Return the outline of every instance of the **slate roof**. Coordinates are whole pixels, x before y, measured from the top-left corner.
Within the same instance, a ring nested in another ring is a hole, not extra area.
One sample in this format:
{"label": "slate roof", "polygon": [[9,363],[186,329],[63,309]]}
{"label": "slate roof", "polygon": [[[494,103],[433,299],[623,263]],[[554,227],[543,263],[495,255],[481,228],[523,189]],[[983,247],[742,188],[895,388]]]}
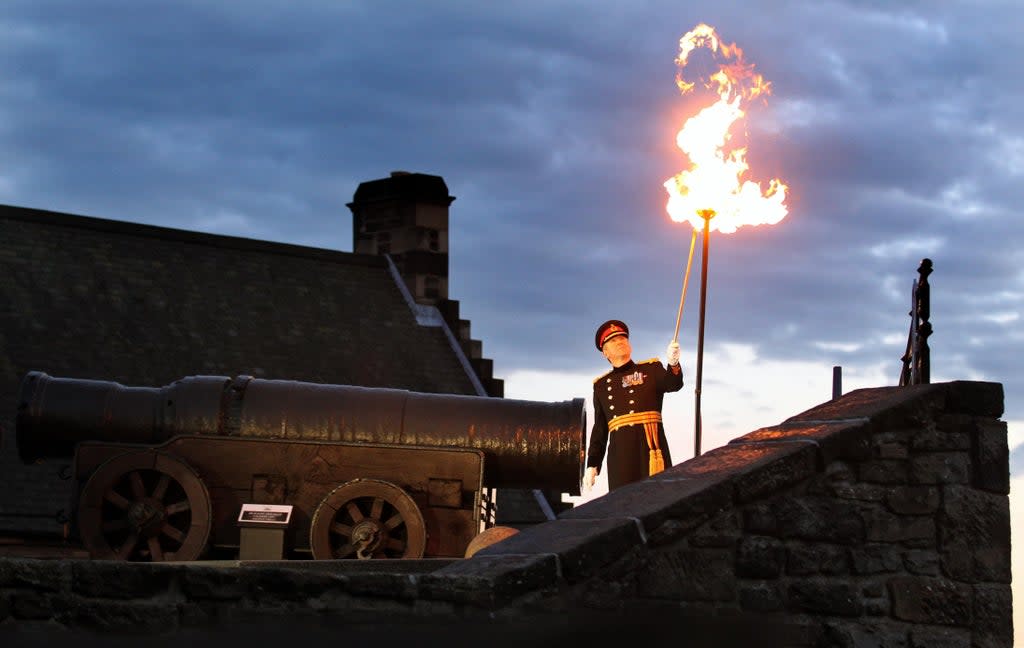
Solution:
{"label": "slate roof", "polygon": [[0,389],[6,396],[24,372],[33,369],[70,377],[89,377],[157,387],[185,375],[249,375],[330,383],[396,387],[429,392],[476,394],[472,380],[459,360],[441,326],[421,326],[383,257],[223,236],[0,205],[0,305],[1,367]]}

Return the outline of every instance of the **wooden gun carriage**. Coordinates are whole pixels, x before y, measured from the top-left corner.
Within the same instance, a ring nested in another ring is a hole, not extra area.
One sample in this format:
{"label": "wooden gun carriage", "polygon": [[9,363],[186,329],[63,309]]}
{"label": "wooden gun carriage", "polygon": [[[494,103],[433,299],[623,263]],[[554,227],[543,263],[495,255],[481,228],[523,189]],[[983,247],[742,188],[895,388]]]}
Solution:
{"label": "wooden gun carriage", "polygon": [[585,427],[584,399],[546,402],[253,378],[249,376],[189,376],[162,387],[127,387],[111,381],[52,377],[36,370],[22,378],[15,433],[22,461],[72,459],[71,531],[94,558],[145,561],[186,561],[237,554],[240,544],[239,512],[245,504],[285,505],[292,514],[283,535],[288,558],[338,559],[462,557],[472,538],[494,523],[488,512],[494,489],[544,489],[578,495],[583,470]]}

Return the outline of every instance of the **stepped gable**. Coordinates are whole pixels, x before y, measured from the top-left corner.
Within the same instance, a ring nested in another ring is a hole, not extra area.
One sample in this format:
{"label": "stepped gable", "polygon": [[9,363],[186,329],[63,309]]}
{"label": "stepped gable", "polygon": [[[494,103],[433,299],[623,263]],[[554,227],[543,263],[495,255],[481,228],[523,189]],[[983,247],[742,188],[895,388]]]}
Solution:
{"label": "stepped gable", "polygon": [[504,382],[493,376],[493,361],[483,356],[482,342],[472,338],[470,321],[461,317],[459,302],[449,298],[449,208],[455,197],[450,195],[444,179],[440,176],[402,171],[392,171],[389,177],[364,182],[359,185],[351,202],[347,204],[352,213],[353,244],[355,252],[387,256],[404,282],[411,299],[417,304],[437,310],[475,374],[483,394],[498,397],[504,396]]}

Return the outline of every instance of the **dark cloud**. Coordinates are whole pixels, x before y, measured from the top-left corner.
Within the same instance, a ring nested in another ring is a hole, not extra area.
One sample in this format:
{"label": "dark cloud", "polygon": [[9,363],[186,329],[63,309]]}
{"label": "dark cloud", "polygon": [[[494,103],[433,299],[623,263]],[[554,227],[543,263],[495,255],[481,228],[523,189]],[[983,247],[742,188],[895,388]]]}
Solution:
{"label": "dark cloud", "polygon": [[[921,258],[932,257],[932,378],[992,380],[1005,383],[1007,418],[1024,419],[1014,395],[1024,387],[1011,363],[1022,354],[1020,251],[1024,135],[1020,118],[1023,15],[1013,2],[695,2],[526,2],[502,8],[487,2],[175,2],[11,0],[0,17],[0,202],[263,239],[351,250],[351,219],[346,205],[359,183],[399,169],[443,175],[456,199],[451,211],[451,291],[500,377],[520,368],[590,372],[602,369],[590,342],[596,324],[619,315],[660,350],[674,327],[691,233],[690,226],[668,221],[662,184],[687,164],[673,138],[695,106],[674,87],[676,49],[680,36],[704,20],[737,45],[772,83],[772,96],[748,112],[749,159],[757,181],[780,177],[790,186],[787,217],[775,226],[748,227],[710,239],[706,344],[751,344],[762,361],[791,360],[858,368],[887,367],[895,385],[909,321],[910,288]],[[700,241],[698,237],[680,340],[693,347],[699,302]]]}

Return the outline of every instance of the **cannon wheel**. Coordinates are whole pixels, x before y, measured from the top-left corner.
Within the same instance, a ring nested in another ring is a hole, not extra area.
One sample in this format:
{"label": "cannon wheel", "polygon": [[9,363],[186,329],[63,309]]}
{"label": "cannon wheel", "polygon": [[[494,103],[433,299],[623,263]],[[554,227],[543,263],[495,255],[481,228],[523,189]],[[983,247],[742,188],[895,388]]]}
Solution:
{"label": "cannon wheel", "polygon": [[196,472],[183,461],[173,456],[152,450],[130,451],[113,457],[100,465],[89,478],[82,490],[78,510],[79,527],[82,541],[93,559],[127,560],[140,562],[189,561],[197,559],[205,550],[212,526],[210,498],[206,487]]}
{"label": "cannon wheel", "polygon": [[403,489],[389,482],[375,479],[356,479],[338,486],[321,501],[311,519],[310,544],[314,559],[383,559],[388,558],[417,559],[422,557],[426,546],[426,529],[419,507]]}

